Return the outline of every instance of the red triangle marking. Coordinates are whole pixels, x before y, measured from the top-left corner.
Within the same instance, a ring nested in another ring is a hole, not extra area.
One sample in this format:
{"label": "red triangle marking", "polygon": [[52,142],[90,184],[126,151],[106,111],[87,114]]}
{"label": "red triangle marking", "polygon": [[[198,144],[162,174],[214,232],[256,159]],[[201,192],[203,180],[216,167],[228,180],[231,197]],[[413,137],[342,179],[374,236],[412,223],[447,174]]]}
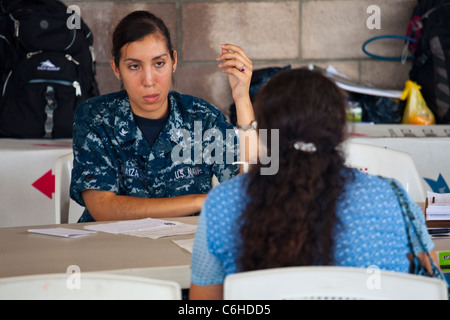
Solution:
{"label": "red triangle marking", "polygon": [[34,187],[45,195],[49,198],[52,199],[52,194],[55,193],[55,175],[52,174],[52,170],[49,170],[49,171],[33,183],[32,186]]}

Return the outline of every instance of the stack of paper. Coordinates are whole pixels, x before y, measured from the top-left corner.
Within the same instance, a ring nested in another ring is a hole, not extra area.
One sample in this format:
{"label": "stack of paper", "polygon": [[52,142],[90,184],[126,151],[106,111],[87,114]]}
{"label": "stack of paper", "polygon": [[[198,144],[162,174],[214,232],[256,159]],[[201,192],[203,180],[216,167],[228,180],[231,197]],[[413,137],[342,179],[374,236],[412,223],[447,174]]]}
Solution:
{"label": "stack of paper", "polygon": [[391,90],[380,88],[375,88],[369,84],[360,84],[357,82],[340,73],[332,66],[330,66],[326,69],[321,68],[313,64],[310,64],[308,69],[313,70],[320,71],[328,77],[336,82],[337,85],[342,89],[346,91],[351,92],[369,95],[389,98],[396,99],[401,99],[403,91],[397,90]]}
{"label": "stack of paper", "polygon": [[90,230],[116,234],[124,234],[141,237],[145,237],[155,239],[163,237],[195,233],[196,229],[196,225],[187,224],[179,222],[148,218],[144,219],[132,220],[85,226],[85,228]]}
{"label": "stack of paper", "polygon": [[428,231],[432,238],[449,238],[450,236],[450,228],[428,228]]}
{"label": "stack of paper", "polygon": [[428,190],[427,195],[427,205],[426,212],[427,220],[450,220],[450,193],[442,194],[430,192]]}

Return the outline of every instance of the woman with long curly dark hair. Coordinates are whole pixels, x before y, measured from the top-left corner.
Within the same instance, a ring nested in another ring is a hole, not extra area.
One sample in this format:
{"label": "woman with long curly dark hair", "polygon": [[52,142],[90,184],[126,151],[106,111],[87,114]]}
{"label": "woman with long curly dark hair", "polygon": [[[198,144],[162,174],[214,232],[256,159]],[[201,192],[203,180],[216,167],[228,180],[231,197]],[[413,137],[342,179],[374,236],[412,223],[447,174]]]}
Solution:
{"label": "woman with long curly dark hair", "polygon": [[[372,176],[345,167],[345,157],[340,147],[346,136],[346,97],[334,82],[319,73],[302,68],[280,72],[262,89],[255,102],[255,115],[259,130],[278,130],[278,135],[267,134],[267,141],[260,136],[260,148],[272,155],[278,153],[279,165],[276,174],[262,175],[265,166],[261,160],[250,169],[249,173],[226,182],[211,191],[203,207],[196,235],[193,253],[190,298],[215,299],[222,298],[224,276],[237,272],[292,266],[329,265],[359,267],[377,266],[381,269],[409,273],[408,242],[403,217],[398,200],[389,183],[383,178]],[[422,236],[427,246],[427,251],[433,251],[434,244],[428,234],[421,209],[406,195],[416,218],[422,220]],[[278,137],[278,144],[271,140]]]}

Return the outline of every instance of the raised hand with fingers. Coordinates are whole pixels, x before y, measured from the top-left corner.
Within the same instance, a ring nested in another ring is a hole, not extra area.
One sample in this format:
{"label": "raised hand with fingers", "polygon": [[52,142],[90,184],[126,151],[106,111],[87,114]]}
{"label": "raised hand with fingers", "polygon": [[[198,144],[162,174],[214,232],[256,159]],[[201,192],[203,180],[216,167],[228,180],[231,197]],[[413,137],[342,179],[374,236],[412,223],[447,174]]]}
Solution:
{"label": "raised hand with fingers", "polygon": [[227,74],[232,92],[233,99],[237,103],[241,100],[245,101],[250,99],[249,92],[253,68],[252,62],[248,57],[242,48],[231,44],[221,45],[221,54],[216,60],[221,62],[218,67],[222,68],[223,72]]}
{"label": "raised hand with fingers", "polygon": [[[257,149],[257,136],[255,130],[248,130],[257,128],[252,103],[250,97],[250,87],[253,69],[252,61],[248,57],[242,48],[231,44],[221,45],[221,54],[216,60],[222,62],[218,65],[228,76],[229,83],[232,91],[232,96],[236,105],[237,123],[237,127],[243,130],[239,130],[239,135],[241,154],[241,163],[248,164],[252,159],[256,159]],[[245,171],[245,166],[241,166],[241,172]]]}

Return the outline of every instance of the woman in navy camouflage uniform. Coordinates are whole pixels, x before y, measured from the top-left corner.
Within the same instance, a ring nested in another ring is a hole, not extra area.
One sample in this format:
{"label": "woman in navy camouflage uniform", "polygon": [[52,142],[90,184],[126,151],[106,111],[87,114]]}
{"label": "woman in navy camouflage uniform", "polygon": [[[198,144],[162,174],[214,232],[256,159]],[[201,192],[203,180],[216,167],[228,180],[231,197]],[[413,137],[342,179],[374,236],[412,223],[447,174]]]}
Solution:
{"label": "woman in navy camouflage uniform", "polygon": [[[86,208],[79,222],[135,219],[149,217],[158,218],[191,215],[200,212],[206,193],[211,189],[213,174],[222,182],[239,174],[239,166],[232,163],[239,158],[238,138],[232,126],[218,109],[201,99],[171,91],[172,78],[177,66],[177,53],[172,47],[169,33],[162,20],[147,11],[137,11],[130,14],[121,21],[114,32],[111,66],[115,74],[122,82],[125,90],[91,99],[80,105],[75,115],[73,144],[74,156],[74,167],[72,172],[71,197]],[[238,124],[249,126],[254,118],[249,92],[253,64],[240,47],[228,44],[221,46],[222,52],[218,60],[223,71],[227,74],[238,113]]]}

